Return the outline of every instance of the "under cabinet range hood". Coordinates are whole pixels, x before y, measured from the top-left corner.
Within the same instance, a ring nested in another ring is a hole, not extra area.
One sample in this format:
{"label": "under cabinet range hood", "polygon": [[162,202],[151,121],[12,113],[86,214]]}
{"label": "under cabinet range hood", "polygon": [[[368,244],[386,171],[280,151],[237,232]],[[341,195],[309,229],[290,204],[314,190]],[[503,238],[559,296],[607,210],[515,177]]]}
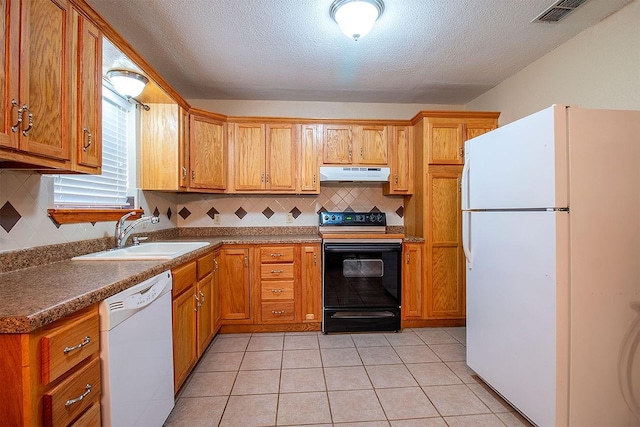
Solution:
{"label": "under cabinet range hood", "polygon": [[343,167],[339,166],[334,166],[330,167],[320,167],[320,183],[343,182],[388,182],[390,173],[390,167],[373,167],[361,166],[363,167],[347,166]]}

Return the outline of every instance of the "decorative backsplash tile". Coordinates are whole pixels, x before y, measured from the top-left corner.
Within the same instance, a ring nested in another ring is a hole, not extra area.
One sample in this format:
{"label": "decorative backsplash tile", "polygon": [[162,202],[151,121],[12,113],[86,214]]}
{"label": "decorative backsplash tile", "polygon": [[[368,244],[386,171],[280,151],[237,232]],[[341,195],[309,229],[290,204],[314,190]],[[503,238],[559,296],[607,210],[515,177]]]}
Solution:
{"label": "decorative backsplash tile", "polygon": [[[380,184],[359,184],[322,186],[320,195],[223,195],[201,194],[178,194],[178,208],[181,212],[178,227],[267,227],[318,226],[318,213],[324,211],[378,211],[387,213],[388,226],[403,226],[404,200],[402,196],[383,196]],[[291,214],[292,222],[287,222],[287,214]],[[189,213],[185,216],[181,215],[183,211]]]}
{"label": "decorative backsplash tile", "polygon": [[[52,205],[53,185],[52,177],[29,171],[0,170],[0,251],[8,251],[60,243],[74,242],[105,237],[114,237],[115,221],[105,222],[57,225],[47,216],[47,209]],[[175,211],[177,204],[176,195],[171,193],[155,193],[138,191],[138,203],[144,210],[146,214],[159,213],[161,220],[160,224],[148,225],[150,231],[177,227],[175,214],[171,220],[171,213]]]}

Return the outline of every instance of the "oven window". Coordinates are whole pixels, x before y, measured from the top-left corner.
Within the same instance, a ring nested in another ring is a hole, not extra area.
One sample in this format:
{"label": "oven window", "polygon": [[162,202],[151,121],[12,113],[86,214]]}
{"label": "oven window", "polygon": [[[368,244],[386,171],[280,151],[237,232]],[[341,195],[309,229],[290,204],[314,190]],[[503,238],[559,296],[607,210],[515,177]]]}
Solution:
{"label": "oven window", "polygon": [[370,259],[361,260],[363,259],[345,259],[343,262],[343,277],[355,277],[368,278],[383,277],[384,263],[379,259],[372,260]]}

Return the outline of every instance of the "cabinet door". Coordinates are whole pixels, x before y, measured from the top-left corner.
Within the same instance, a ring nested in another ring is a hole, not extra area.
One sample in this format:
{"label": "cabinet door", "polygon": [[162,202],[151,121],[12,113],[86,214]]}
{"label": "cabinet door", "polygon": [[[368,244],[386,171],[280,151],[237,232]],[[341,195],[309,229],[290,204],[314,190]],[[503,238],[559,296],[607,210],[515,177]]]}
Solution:
{"label": "cabinet door", "polygon": [[178,131],[179,135],[178,140],[178,185],[181,190],[186,190],[189,185],[188,170],[189,172],[189,135],[190,127],[188,111],[180,106],[179,111]]}
{"label": "cabinet door", "polygon": [[233,146],[234,182],[234,190],[261,190],[266,188],[265,155],[265,126],[261,124],[234,124]]}
{"label": "cabinet door", "polygon": [[323,164],[349,164],[353,162],[352,149],[352,131],[350,126],[342,125],[324,125],[323,152]]}
{"label": "cabinet door", "polygon": [[402,319],[418,319],[422,318],[424,301],[423,295],[422,266],[422,252],[423,244],[419,243],[404,243],[403,248],[402,281]]}
{"label": "cabinet door", "polygon": [[354,146],[354,163],[365,164],[375,164],[384,165],[388,164],[388,159],[387,154],[388,150],[387,137],[387,126],[358,126],[354,132],[357,136],[353,137],[357,142]]}
{"label": "cabinet door", "polygon": [[69,143],[70,139],[70,104],[71,40],[72,18],[70,5],[67,0],[23,0],[22,4],[20,86],[20,102],[24,110],[20,145],[20,149],[37,155],[64,160],[70,159]]}
{"label": "cabinet door", "polygon": [[429,123],[427,130],[428,134],[427,139],[429,142],[429,164],[463,164],[464,160],[463,153],[463,125],[454,123]]}
{"label": "cabinet door", "polygon": [[173,346],[174,368],[174,391],[177,392],[188,376],[196,362],[198,357],[196,335],[195,287],[193,286],[173,299]]}
{"label": "cabinet door", "polygon": [[198,281],[196,292],[197,298],[197,322],[198,358],[202,355],[213,338],[215,333],[214,316],[214,294],[213,273],[210,273],[202,279]]}
{"label": "cabinet door", "polygon": [[93,169],[93,173],[100,173],[102,157],[102,142],[101,138],[102,122],[102,34],[97,27],[84,17],[74,12],[74,17],[77,17],[77,37],[78,46],[76,86],[78,91],[76,100],[75,111],[77,121],[75,130],[76,140],[75,145],[77,164]]}
{"label": "cabinet door", "polygon": [[428,174],[428,186],[427,191],[428,207],[427,265],[427,315],[431,318],[449,318],[463,317],[465,312],[464,265],[464,256],[461,243],[460,181],[462,166],[430,166]]}
{"label": "cabinet door", "polygon": [[321,266],[321,251],[319,243],[318,245],[302,246],[302,266],[301,270],[302,274],[301,283],[302,290],[301,294],[302,322],[321,322],[322,318],[322,304],[321,279],[322,275]]}
{"label": "cabinet door", "polygon": [[393,126],[391,129],[391,133],[389,145],[390,147],[390,167],[391,171],[389,189],[385,194],[412,194],[414,183],[412,160],[412,136],[411,127]]}
{"label": "cabinet door", "polygon": [[230,248],[221,250],[219,260],[220,276],[220,301],[221,319],[226,320],[250,319],[250,308],[249,267],[249,250],[246,248]]}
{"label": "cabinet door", "polygon": [[179,172],[178,154],[179,132],[179,107],[175,104],[152,104],[151,109],[147,111],[140,110],[140,134],[139,143],[141,160],[139,163],[140,185],[143,190],[178,190]]}
{"label": "cabinet door", "polygon": [[202,189],[221,190],[226,189],[226,182],[227,172],[226,168],[227,160],[227,149],[225,137],[225,125],[221,122],[201,116],[191,115],[190,120],[189,138],[190,143],[189,151],[191,174],[190,188]]}
{"label": "cabinet door", "polygon": [[2,36],[0,40],[0,101],[0,146],[18,149],[18,133],[11,130],[12,126],[16,124],[18,119],[19,99],[18,79],[19,73],[19,43],[20,35],[19,30],[20,8],[20,2],[15,0],[0,0],[0,23],[2,23]]}
{"label": "cabinet door", "polygon": [[220,285],[220,258],[219,251],[214,252],[214,256],[213,263],[214,261],[213,276],[213,296],[212,294],[213,308],[214,335],[218,331],[221,325],[220,322],[221,322]]}
{"label": "cabinet door", "polygon": [[322,125],[302,125],[301,130],[300,151],[301,149],[300,162],[300,175],[299,179],[300,183],[299,192],[304,193],[319,194],[320,190],[319,175],[319,158],[318,154],[320,149],[319,139],[322,134]]}
{"label": "cabinet door", "polygon": [[469,123],[464,125],[464,141],[468,140],[481,135],[490,131],[496,129],[496,126],[490,123],[481,123],[473,124]]}
{"label": "cabinet door", "polygon": [[297,175],[298,142],[296,125],[286,124],[268,124],[266,127],[266,175],[265,179],[266,183],[266,188],[276,191],[296,191]]}

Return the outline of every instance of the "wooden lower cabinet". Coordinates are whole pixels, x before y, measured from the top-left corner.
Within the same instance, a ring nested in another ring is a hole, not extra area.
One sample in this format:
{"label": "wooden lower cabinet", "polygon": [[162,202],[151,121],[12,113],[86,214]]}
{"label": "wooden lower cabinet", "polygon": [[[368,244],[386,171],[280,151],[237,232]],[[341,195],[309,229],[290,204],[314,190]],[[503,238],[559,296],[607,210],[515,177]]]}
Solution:
{"label": "wooden lower cabinet", "polygon": [[250,302],[249,259],[249,247],[237,247],[221,248],[219,258],[219,279],[220,309],[221,319],[223,322],[231,320],[238,321],[244,321],[241,323],[248,323],[251,317]]}
{"label": "wooden lower cabinet", "polygon": [[301,250],[301,293],[300,297],[302,314],[301,312],[300,321],[304,323],[315,322],[322,322],[322,266],[321,268],[322,259],[321,244],[311,244],[309,245],[302,245]]}
{"label": "wooden lower cabinet", "polygon": [[213,339],[219,327],[217,273],[217,259],[218,255],[216,251],[172,269],[173,281],[173,344],[174,366],[174,391],[177,393],[195,365]]}
{"label": "wooden lower cabinet", "polygon": [[[101,376],[99,352],[100,344],[98,305],[93,305],[36,330],[29,334],[0,334],[0,424],[10,426],[100,425]],[[80,396],[88,390],[91,390],[86,397],[68,406],[64,403]],[[66,347],[74,349],[65,352]]]}
{"label": "wooden lower cabinet", "polygon": [[424,293],[422,276],[423,270],[422,266],[423,262],[423,253],[424,243],[403,243],[402,270],[402,289],[401,293],[402,301],[401,312],[402,320],[413,319],[422,319],[424,312]]}

